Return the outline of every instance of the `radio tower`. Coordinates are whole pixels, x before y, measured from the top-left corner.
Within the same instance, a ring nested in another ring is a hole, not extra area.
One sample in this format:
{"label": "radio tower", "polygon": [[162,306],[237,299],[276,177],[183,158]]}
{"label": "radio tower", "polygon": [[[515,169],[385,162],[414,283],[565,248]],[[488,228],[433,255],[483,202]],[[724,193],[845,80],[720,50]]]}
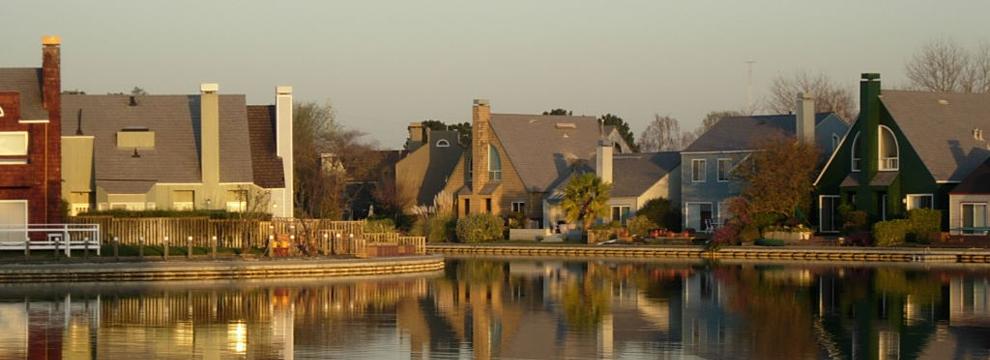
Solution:
{"label": "radio tower", "polygon": [[748,77],[747,88],[747,106],[746,110],[747,114],[751,115],[754,113],[753,102],[753,88],[752,69],[755,62],[754,60],[746,60],[747,68],[747,73]]}

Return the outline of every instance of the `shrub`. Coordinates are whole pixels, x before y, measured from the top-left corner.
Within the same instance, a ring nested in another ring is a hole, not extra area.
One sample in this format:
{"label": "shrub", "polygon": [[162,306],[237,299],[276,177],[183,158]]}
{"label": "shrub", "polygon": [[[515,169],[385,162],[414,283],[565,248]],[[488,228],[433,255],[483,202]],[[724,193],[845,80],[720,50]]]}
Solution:
{"label": "shrub", "polygon": [[741,242],[753,242],[760,238],[761,234],[755,225],[750,224],[742,227],[739,233],[738,237]]}
{"label": "shrub", "polygon": [[724,245],[735,244],[739,241],[739,237],[741,230],[739,226],[734,224],[728,224],[718,228],[713,234],[711,243],[716,244],[719,246]]}
{"label": "shrub", "polygon": [[525,228],[525,226],[527,219],[525,214],[521,212],[511,212],[507,217],[506,222],[508,229],[520,229]]}
{"label": "shrub", "polygon": [[457,222],[454,217],[447,215],[436,215],[429,218],[427,221],[425,234],[429,242],[444,242],[453,241],[455,237],[455,233]]}
{"label": "shrub", "polygon": [[877,246],[894,246],[903,244],[905,241],[907,236],[911,229],[911,224],[910,220],[898,219],[896,220],[884,221],[874,224],[873,233],[875,240]]}
{"label": "shrub", "polygon": [[486,242],[498,240],[502,237],[502,219],[496,215],[490,214],[471,214],[457,220],[456,227],[456,234],[458,239],[462,242],[473,243]]}
{"label": "shrub", "polygon": [[389,233],[395,231],[395,225],[392,219],[378,219],[376,220],[366,220],[363,229],[365,233]]}
{"label": "shrub", "polygon": [[869,216],[866,212],[857,210],[845,212],[843,219],[842,232],[848,235],[857,232],[868,231]]}
{"label": "shrub", "polygon": [[648,237],[650,230],[657,228],[657,224],[652,221],[647,217],[643,215],[638,215],[628,220],[627,227],[630,233],[634,236],[643,237]]}
{"label": "shrub", "polygon": [[911,224],[911,228],[909,234],[909,240],[919,243],[926,244],[939,241],[941,230],[941,212],[933,209],[922,209],[912,209],[908,213]]}
{"label": "shrub", "polygon": [[636,213],[637,216],[644,216],[658,226],[675,231],[679,231],[681,227],[681,213],[676,205],[672,206],[669,200],[662,198],[648,200]]}
{"label": "shrub", "polygon": [[786,242],[782,240],[770,239],[757,239],[754,244],[758,246],[785,246]]}

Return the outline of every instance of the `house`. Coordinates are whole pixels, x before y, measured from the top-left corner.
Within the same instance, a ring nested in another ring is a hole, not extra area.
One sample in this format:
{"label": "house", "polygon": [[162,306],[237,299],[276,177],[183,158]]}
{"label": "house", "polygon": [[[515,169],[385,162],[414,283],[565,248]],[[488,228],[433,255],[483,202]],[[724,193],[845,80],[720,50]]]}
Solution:
{"label": "house", "polygon": [[125,209],[130,210],[192,210],[196,209],[263,212],[279,217],[291,217],[293,212],[292,133],[292,88],[283,86],[277,87],[275,105],[247,106],[244,95],[220,95],[218,84],[202,84],[200,95],[64,95],[62,111],[70,116],[70,126],[63,127],[62,170],[64,181],[62,194],[69,201],[71,213],[95,210]]}
{"label": "house", "polygon": [[459,142],[460,135],[458,131],[438,130],[432,130],[425,127],[419,122],[413,122],[408,127],[409,134],[405,147],[405,155],[395,163],[394,169],[397,203],[400,208],[407,212],[416,206],[433,206],[435,198],[443,189],[465,151],[465,145]]}
{"label": "house", "polygon": [[916,208],[933,208],[943,212],[943,229],[973,228],[986,223],[985,200],[985,164],[990,156],[990,145],[982,132],[990,127],[990,95],[881,90],[880,74],[862,74],[860,85],[860,116],[815,182],[817,199],[816,209],[820,231],[824,233],[839,232],[841,224],[838,215],[839,205],[846,204],[867,213],[871,222],[904,217],[907,211]]}
{"label": "house", "polygon": [[826,159],[838,145],[848,128],[847,122],[834,113],[824,113],[814,114],[814,100],[808,96],[800,95],[797,101],[797,114],[726,117],[717,123],[681,152],[681,163],[683,167],[681,182],[681,197],[684,228],[703,232],[710,231],[712,223],[720,223],[730,217],[725,201],[741,194],[745,181],[731,175],[733,169],[747,159],[749,155],[758,150],[761,141],[773,136],[797,137],[806,141],[813,141],[819,149],[821,159]]}
{"label": "house", "polygon": [[975,235],[987,235],[990,224],[990,217],[987,210],[990,203],[990,158],[973,171],[951,190],[949,196],[949,227],[954,229],[952,234]]}
{"label": "house", "polygon": [[[60,165],[61,89],[60,66],[60,38],[56,36],[47,36],[42,39],[42,66],[38,68],[0,68],[0,225],[15,225],[61,223],[61,182]],[[13,239],[24,240],[24,235],[6,234],[0,233],[0,240]]]}

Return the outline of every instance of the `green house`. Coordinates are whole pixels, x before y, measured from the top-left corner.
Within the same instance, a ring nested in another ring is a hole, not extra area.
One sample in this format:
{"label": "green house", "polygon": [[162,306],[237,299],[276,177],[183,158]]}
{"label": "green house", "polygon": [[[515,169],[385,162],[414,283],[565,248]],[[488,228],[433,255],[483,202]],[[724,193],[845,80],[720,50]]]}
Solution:
{"label": "green house", "polygon": [[947,230],[973,224],[949,223],[961,209],[950,207],[950,193],[990,157],[990,145],[983,136],[983,130],[990,127],[990,95],[881,90],[880,74],[862,74],[860,86],[860,114],[816,180],[816,215],[821,233],[837,233],[842,225],[837,211],[841,204],[847,204],[868,214],[872,222],[905,217],[908,210],[915,208],[933,208],[943,212],[943,228]]}

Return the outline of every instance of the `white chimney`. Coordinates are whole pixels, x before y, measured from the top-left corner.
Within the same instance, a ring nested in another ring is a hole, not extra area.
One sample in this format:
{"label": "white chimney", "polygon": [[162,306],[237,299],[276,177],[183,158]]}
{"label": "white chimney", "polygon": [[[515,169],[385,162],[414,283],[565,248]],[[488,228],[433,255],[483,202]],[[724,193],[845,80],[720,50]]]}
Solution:
{"label": "white chimney", "polygon": [[605,183],[613,183],[613,156],[614,148],[611,141],[603,138],[598,143],[596,151],[596,175]]}
{"label": "white chimney", "polygon": [[200,108],[200,134],[201,174],[203,183],[215,186],[219,183],[219,106],[218,84],[214,83],[201,83]]}
{"label": "white chimney", "polygon": [[815,144],[815,101],[811,94],[802,93],[798,93],[797,99],[795,116],[796,122],[795,134],[798,139],[806,143]]}
{"label": "white chimney", "polygon": [[283,174],[285,190],[282,194],[281,209],[276,209],[276,216],[289,218],[293,217],[294,205],[294,172],[293,149],[293,103],[292,94],[293,90],[291,86],[278,86],[276,89],[276,154],[283,160]]}

